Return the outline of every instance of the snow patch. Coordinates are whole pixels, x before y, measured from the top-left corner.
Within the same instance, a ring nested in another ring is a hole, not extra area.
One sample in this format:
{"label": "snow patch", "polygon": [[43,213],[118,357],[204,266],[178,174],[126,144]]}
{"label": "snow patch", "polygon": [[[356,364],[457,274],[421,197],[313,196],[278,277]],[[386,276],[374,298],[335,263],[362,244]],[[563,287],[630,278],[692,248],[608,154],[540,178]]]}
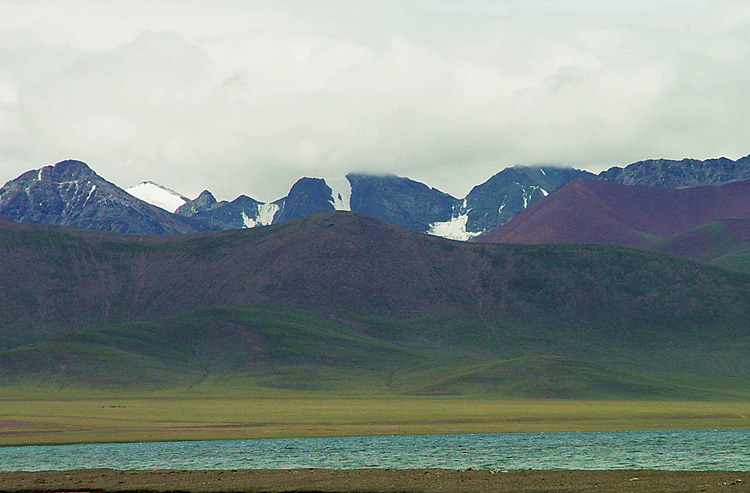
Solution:
{"label": "snow patch", "polygon": [[174,191],[150,181],[146,181],[125,190],[129,194],[152,205],[156,206],[173,213],[188,201],[185,197]]}
{"label": "snow patch", "polygon": [[429,234],[456,240],[466,241],[480,234],[479,232],[468,232],[466,229],[468,218],[468,214],[461,214],[447,221],[441,222],[436,222],[431,224],[427,232]]}
{"label": "snow patch", "polygon": [[324,179],[325,183],[332,191],[332,195],[330,201],[333,205],[335,210],[351,211],[350,201],[351,195],[351,185],[348,179],[344,176],[332,179]]}
{"label": "snow patch", "polygon": [[525,209],[527,208],[532,197],[535,191],[539,190],[543,196],[547,196],[548,192],[544,189],[538,186],[530,186],[531,191],[528,191],[524,186],[523,191],[523,197],[524,203],[523,208]]}
{"label": "snow patch", "polygon": [[94,183],[87,197],[84,202],[84,205],[87,204],[94,192],[96,191],[97,187]]}
{"label": "snow patch", "polygon": [[527,208],[531,195],[529,192],[528,194],[525,188],[523,190],[523,203],[524,201],[523,208],[525,209]]}
{"label": "snow patch", "polygon": [[257,222],[253,219],[248,216],[244,210],[242,212],[242,216],[243,224],[245,228],[253,228],[257,226]]}
{"label": "snow patch", "polygon": [[275,214],[279,211],[280,207],[279,205],[272,203],[268,204],[258,204],[258,212],[257,219],[253,222],[255,222],[255,226],[264,226],[272,224]]}

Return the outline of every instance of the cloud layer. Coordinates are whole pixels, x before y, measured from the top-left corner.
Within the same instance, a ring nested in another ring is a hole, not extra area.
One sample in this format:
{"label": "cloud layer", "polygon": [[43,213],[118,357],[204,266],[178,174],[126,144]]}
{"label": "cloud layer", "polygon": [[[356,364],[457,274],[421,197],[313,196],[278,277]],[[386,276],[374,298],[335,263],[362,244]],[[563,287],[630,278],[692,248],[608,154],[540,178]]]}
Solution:
{"label": "cloud layer", "polygon": [[40,0],[4,4],[0,30],[0,181],[11,179],[26,170],[68,158],[84,159],[105,177],[125,187],[149,178],[193,197],[206,187],[225,199],[244,193],[265,201],[281,197],[298,176],[336,176],[354,170],[405,174],[458,196],[506,166],[517,164],[567,164],[594,171],[651,157],[738,157],[750,153],[748,83],[750,76],[750,7],[745,1],[541,1],[341,0],[260,2],[233,0],[207,2],[166,0],[44,2]]}

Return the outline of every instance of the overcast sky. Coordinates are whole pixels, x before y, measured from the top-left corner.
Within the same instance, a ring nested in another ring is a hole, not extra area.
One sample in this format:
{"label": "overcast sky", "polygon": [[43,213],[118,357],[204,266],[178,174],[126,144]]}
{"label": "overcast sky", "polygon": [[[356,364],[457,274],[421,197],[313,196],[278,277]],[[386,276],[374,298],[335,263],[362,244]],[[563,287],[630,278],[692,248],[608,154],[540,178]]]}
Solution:
{"label": "overcast sky", "polygon": [[280,198],[300,176],[336,177],[350,171],[389,172],[414,178],[459,197],[503,168],[516,164],[560,164],[596,171],[646,158],[719,157],[739,158],[750,153],[750,3],[746,0],[495,0],[72,0],[64,1],[2,0],[0,7],[0,184],[27,170],[69,158],[86,161],[103,177],[125,187],[150,179],[194,198],[205,187],[226,200],[243,193],[264,201]]}

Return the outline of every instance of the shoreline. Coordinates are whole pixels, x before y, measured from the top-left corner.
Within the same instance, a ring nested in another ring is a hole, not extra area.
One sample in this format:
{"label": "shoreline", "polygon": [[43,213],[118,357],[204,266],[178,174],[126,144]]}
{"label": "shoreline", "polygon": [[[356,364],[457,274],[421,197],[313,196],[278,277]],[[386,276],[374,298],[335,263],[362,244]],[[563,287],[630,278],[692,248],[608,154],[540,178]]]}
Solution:
{"label": "shoreline", "polygon": [[198,492],[251,493],[271,492],[390,493],[406,492],[421,493],[466,493],[500,491],[527,492],[562,492],[595,491],[618,492],[750,491],[750,471],[576,470],[510,470],[384,469],[346,469],[216,470],[202,471],[172,470],[126,471],[107,469],[86,469],[84,470],[28,472],[0,472],[0,491],[17,493],[44,492],[155,492],[178,491],[188,493]]}
{"label": "shoreline", "polygon": [[209,394],[189,395],[167,393],[141,396],[127,394],[95,395],[80,393],[58,395],[44,392],[33,398],[25,394],[3,395],[3,414],[0,418],[0,445],[43,445],[278,438],[496,433],[582,431],[726,429],[750,429],[750,402],[607,400],[594,401],[525,399],[422,397],[346,397],[295,392],[284,397],[267,395],[235,397]]}
{"label": "shoreline", "polygon": [[[245,440],[288,440],[326,438],[356,438],[360,437],[409,436],[438,436],[471,435],[522,434],[557,433],[618,432],[641,431],[667,432],[678,431],[744,430],[750,430],[750,426],[743,425],[732,427],[709,427],[693,428],[689,427],[657,428],[616,428],[562,430],[554,429],[548,430],[544,429],[531,431],[526,430],[492,431],[485,432],[481,431],[462,432],[460,431],[444,433],[428,432],[423,433],[419,432],[354,434],[326,434],[266,436],[235,437],[227,438],[222,437],[176,438],[139,438],[110,440],[56,441],[36,441],[7,443],[0,441],[0,449],[19,447],[31,447],[93,445],[110,445],[144,443],[203,442],[213,442]],[[0,429],[0,440],[3,435]],[[4,472],[0,470],[0,474]]]}

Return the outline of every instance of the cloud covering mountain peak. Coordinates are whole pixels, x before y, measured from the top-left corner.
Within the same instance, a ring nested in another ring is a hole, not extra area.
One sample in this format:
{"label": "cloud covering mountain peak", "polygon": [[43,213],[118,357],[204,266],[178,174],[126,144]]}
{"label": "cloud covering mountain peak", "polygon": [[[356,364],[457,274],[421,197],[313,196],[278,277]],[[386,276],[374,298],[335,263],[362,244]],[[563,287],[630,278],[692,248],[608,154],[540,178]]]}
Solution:
{"label": "cloud covering mountain peak", "polygon": [[410,176],[462,197],[478,179],[514,164],[559,163],[596,171],[645,156],[684,157],[738,156],[745,151],[748,104],[744,89],[750,70],[746,55],[749,9],[743,2],[594,2],[579,0],[548,2],[363,1],[354,6],[346,2],[241,2],[221,0],[208,5],[167,0],[95,3],[89,0],[74,0],[63,5],[34,1],[5,5],[0,27],[0,172],[8,178],[62,155],[80,155],[117,183],[136,184],[143,175],[194,196],[205,186],[226,198],[246,193],[268,202],[284,194],[283,185],[301,176],[338,176],[353,169]]}

